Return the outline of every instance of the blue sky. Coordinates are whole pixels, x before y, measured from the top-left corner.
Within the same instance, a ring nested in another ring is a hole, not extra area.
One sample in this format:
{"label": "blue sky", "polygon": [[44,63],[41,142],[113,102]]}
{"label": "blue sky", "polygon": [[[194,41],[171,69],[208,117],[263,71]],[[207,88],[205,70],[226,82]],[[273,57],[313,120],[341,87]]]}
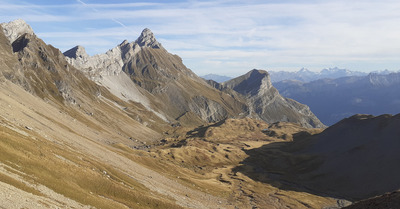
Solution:
{"label": "blue sky", "polygon": [[205,1],[194,0],[166,1],[137,1],[119,0],[115,1],[81,0],[52,1],[48,0],[23,1],[15,0],[0,0],[0,22],[8,22],[18,18],[24,19],[44,41],[64,51],[77,45],[83,45],[90,55],[103,53],[125,40],[135,41],[144,28],[151,28],[157,39],[169,52],[179,55],[187,66],[199,75],[210,73],[232,76],[240,75],[254,68],[269,70],[298,70],[303,67],[317,71],[324,68],[335,67],[361,71],[371,71],[388,69],[396,71],[400,69],[400,1],[396,0],[308,0],[257,0],[239,1],[227,0]]}

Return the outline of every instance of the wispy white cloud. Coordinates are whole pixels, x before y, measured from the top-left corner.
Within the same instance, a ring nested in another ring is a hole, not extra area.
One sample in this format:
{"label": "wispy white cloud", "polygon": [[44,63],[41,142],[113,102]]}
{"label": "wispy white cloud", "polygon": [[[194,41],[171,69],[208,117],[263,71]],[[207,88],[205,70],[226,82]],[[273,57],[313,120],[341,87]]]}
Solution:
{"label": "wispy white cloud", "polygon": [[[2,22],[21,17],[31,24],[37,33],[47,41],[51,40],[53,45],[65,48],[66,43],[78,42],[86,47],[90,54],[101,53],[105,44],[118,42],[124,39],[135,40],[144,27],[151,28],[161,43],[171,52],[180,55],[188,66],[195,71],[202,74],[211,71],[223,74],[234,72],[243,72],[252,68],[278,69],[307,67],[317,69],[336,65],[357,70],[377,70],[387,68],[394,70],[400,69],[400,62],[398,58],[400,54],[400,28],[398,24],[400,20],[400,2],[391,0],[374,1],[370,0],[359,0],[351,1],[337,0],[315,1],[251,1],[240,3],[228,0],[210,1],[184,1],[172,3],[146,2],[133,3],[89,4],[84,0],[77,0],[70,4],[58,5],[51,1],[45,5],[36,5],[29,3],[17,3],[10,1],[0,4],[0,18]],[[108,48],[115,47],[111,44]],[[90,41],[96,38],[96,42]]]}
{"label": "wispy white cloud", "polygon": [[49,2],[50,4],[40,5],[24,2],[17,2],[22,4],[15,4],[16,2],[13,2],[9,1],[8,3],[4,3],[4,0],[2,5],[0,5],[0,9],[58,9],[65,8],[72,9],[81,6],[82,2],[90,7],[98,9],[103,8],[109,9],[114,8],[122,8],[124,9],[133,8],[148,7],[161,6],[164,4],[158,3],[123,3],[115,4],[111,3],[107,4],[88,4],[82,1],[77,1],[77,3],[69,4],[51,4],[51,3],[53,2]]}
{"label": "wispy white cloud", "polygon": [[[99,10],[95,8],[95,5],[90,5],[81,0],[75,0],[78,2],[87,8],[88,8],[94,11],[97,16],[98,14],[98,16],[102,14],[103,13],[99,11]],[[110,17],[110,16],[107,18],[118,24],[126,29],[130,30],[125,24],[115,18],[116,17],[111,16],[111,19]]]}

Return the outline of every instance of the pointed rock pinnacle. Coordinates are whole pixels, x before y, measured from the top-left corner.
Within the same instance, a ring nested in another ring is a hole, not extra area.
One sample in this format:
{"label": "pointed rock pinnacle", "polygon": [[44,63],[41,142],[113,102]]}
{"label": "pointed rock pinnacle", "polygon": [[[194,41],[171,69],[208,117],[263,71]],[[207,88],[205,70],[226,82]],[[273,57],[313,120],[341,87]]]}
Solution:
{"label": "pointed rock pinnacle", "polygon": [[89,56],[86,52],[84,47],[77,45],[79,46],[76,46],[65,52],[63,54],[68,57],[77,59],[78,58],[85,59],[89,57]]}
{"label": "pointed rock pinnacle", "polygon": [[142,47],[160,48],[162,48],[161,44],[155,39],[154,35],[150,29],[146,28],[142,31],[142,32],[138,39],[136,41],[137,44]]}

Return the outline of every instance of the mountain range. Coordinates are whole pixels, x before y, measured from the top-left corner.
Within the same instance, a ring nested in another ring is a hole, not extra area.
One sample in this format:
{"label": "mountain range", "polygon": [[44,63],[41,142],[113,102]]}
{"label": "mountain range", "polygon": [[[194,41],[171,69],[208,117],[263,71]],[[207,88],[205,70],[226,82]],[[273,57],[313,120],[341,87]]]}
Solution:
{"label": "mountain range", "polygon": [[200,77],[206,80],[212,80],[217,82],[220,83],[227,81],[232,79],[232,77],[224,76],[216,74],[206,74],[208,75],[204,75]]}
{"label": "mountain range", "polygon": [[386,114],[397,114],[400,110],[399,106],[400,96],[398,93],[400,89],[400,73],[382,74],[371,73],[366,76],[353,76],[334,79],[322,79],[310,82],[291,81],[289,80],[278,82],[274,84],[282,95],[291,98],[308,105],[311,109],[324,124],[328,125],[332,125],[344,118],[358,113],[375,115]]}
{"label": "mountain range", "polygon": [[[315,80],[326,79],[334,79],[343,77],[358,76],[367,76],[369,73],[358,71],[354,71],[346,69],[341,69],[337,67],[329,68],[323,69],[319,72],[313,71],[303,68],[297,71],[269,71],[271,78],[271,83],[275,83],[287,80],[306,82],[310,82]],[[233,79],[232,77],[224,76],[216,74],[208,74],[200,77],[206,80],[213,80],[220,83]],[[387,75],[392,73],[396,73],[395,71],[391,71],[387,70],[375,71],[370,72],[370,73],[382,75]]]}
{"label": "mountain range", "polygon": [[[5,208],[206,208],[335,208],[344,206],[356,201],[399,189],[397,164],[399,155],[397,151],[399,134],[397,130],[399,115],[384,115],[377,117],[366,115],[355,115],[327,128],[311,111],[308,106],[282,96],[274,86],[267,71],[254,69],[243,75],[221,83],[200,78],[184,65],[180,57],[168,52],[149,29],[144,29],[134,42],[125,41],[103,54],[89,56],[81,45],[63,52],[43,42],[22,19],[0,25],[0,207]],[[390,86],[399,79],[393,75],[385,79],[371,78],[372,86]]]}
{"label": "mountain range", "polygon": [[[297,71],[292,72],[288,71],[270,71],[271,81],[274,83],[287,80],[292,80],[304,82],[310,82],[315,80],[324,79],[334,79],[343,77],[356,76],[365,76],[369,74],[365,72],[346,70],[348,69],[342,69],[336,67],[324,69],[318,72],[313,71],[303,68]],[[377,74],[386,75],[395,72],[387,70],[379,71],[370,72]]]}
{"label": "mountain range", "polygon": [[[241,81],[245,83],[256,82],[250,87],[253,92],[252,97],[260,91],[261,97],[266,98],[271,103],[277,95],[282,102],[274,108],[275,115],[261,111],[253,111],[252,107],[253,103],[244,92],[236,91],[234,86],[228,86],[238,93],[235,97],[228,93],[213,88],[183,65],[182,61],[178,56],[168,53],[156,39],[150,29],[145,29],[137,40],[131,43],[125,41],[105,54],[96,55],[92,57],[86,54],[84,48],[80,46],[72,48],[64,53],[69,63],[86,74],[88,78],[107,88],[115,95],[141,104],[149,110],[167,121],[200,125],[203,122],[213,122],[221,120],[227,117],[242,117],[247,116],[255,118],[261,118],[268,122],[284,121],[297,122],[309,127],[322,127],[323,125],[311,112],[307,107],[294,101],[281,99],[279,94],[272,86],[267,73],[254,74],[251,78],[245,76]],[[258,109],[272,109],[267,107],[267,102],[259,104]],[[126,86],[117,85],[126,81]],[[248,80],[257,77],[258,81]],[[127,85],[134,89],[127,89]],[[148,100],[147,104],[141,103]],[[125,95],[130,95],[129,99]],[[284,109],[285,105],[289,107]]]}

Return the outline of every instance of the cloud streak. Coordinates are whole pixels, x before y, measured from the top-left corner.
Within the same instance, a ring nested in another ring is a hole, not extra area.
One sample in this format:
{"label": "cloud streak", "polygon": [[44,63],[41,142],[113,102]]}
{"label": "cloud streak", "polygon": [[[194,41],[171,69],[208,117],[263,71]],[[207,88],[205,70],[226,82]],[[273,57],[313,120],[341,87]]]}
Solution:
{"label": "cloud streak", "polygon": [[[89,5],[81,0],[75,0],[84,6],[91,9],[98,15],[102,14],[101,13],[98,9],[94,8],[97,6],[93,5]],[[109,18],[109,19],[123,27],[124,27],[124,28],[129,30],[129,28],[124,24],[120,21],[115,18]]]}
{"label": "cloud streak", "polygon": [[[400,20],[400,2],[389,0],[378,1],[366,0],[345,1],[341,0],[311,1],[253,1],[242,3],[235,1],[187,1],[171,3],[147,2],[132,3],[88,4],[82,0],[66,5],[55,5],[51,3],[43,5],[34,5],[26,3],[3,2],[0,0],[0,17],[3,23],[18,17],[24,18],[45,41],[63,49],[68,47],[65,43],[78,42],[86,47],[88,52],[92,54],[104,52],[104,43],[114,43],[107,48],[111,48],[125,39],[135,40],[143,28],[147,27],[153,30],[156,36],[168,50],[181,56],[186,64],[197,73],[204,74],[211,71],[223,74],[240,74],[254,67],[268,70],[307,67],[315,70],[335,66],[359,70],[378,70],[385,69],[398,70],[400,65],[399,57],[400,53],[400,28],[398,24]],[[95,38],[103,46],[99,47],[91,39]]]}

